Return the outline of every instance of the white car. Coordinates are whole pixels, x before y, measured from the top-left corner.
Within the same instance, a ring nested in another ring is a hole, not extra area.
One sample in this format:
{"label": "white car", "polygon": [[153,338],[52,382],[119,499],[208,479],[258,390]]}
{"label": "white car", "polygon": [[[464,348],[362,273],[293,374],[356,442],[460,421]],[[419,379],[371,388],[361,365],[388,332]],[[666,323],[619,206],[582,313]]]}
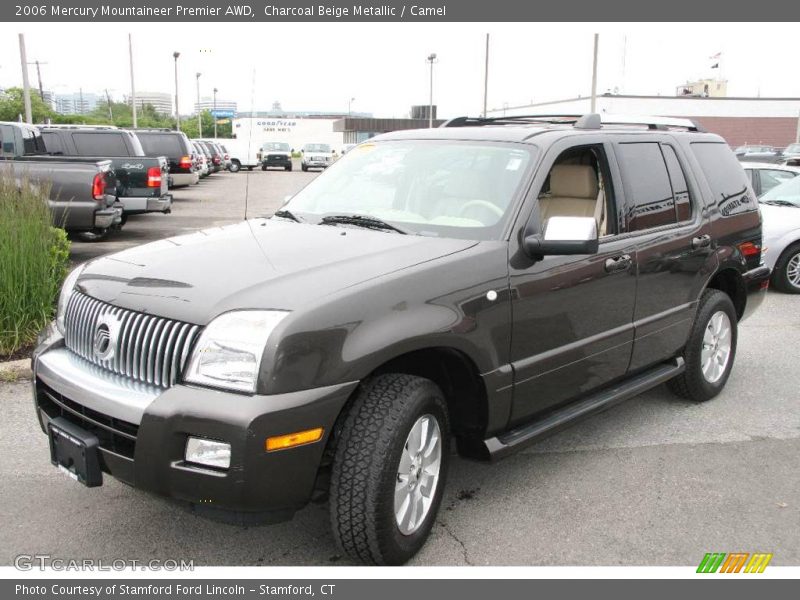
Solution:
{"label": "white car", "polygon": [[308,143],[303,146],[301,150],[302,159],[301,160],[301,169],[306,172],[311,168],[319,168],[324,170],[334,162],[334,154],[330,145],[326,143]]}
{"label": "white car", "polygon": [[769,190],[759,199],[762,217],[763,245],[762,252],[765,264],[772,269],[771,283],[776,288],[787,293],[800,294],[800,177],[795,177]]}
{"label": "white car", "polygon": [[796,167],[773,163],[751,162],[741,163],[751,181],[754,190],[759,198],[778,185],[799,175],[800,175],[800,167]]}
{"label": "white car", "polygon": [[201,178],[205,177],[209,174],[209,170],[207,157],[200,145],[193,141],[192,142],[196,157],[197,163],[197,168],[199,172]]}

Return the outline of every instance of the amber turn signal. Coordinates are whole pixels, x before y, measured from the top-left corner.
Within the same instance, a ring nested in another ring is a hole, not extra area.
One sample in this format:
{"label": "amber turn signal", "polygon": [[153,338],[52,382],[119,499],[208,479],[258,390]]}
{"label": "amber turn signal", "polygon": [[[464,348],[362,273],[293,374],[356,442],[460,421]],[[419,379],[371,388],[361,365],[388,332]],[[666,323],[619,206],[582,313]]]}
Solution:
{"label": "amber turn signal", "polygon": [[302,445],[313,443],[321,439],[324,431],[322,427],[284,435],[270,437],[266,439],[265,446],[268,452],[287,449]]}

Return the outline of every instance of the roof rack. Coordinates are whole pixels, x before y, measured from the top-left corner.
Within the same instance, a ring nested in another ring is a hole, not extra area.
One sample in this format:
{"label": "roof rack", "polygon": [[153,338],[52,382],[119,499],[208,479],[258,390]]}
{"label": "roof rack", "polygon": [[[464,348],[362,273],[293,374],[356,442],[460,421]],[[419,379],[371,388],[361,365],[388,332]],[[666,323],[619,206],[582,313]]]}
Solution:
{"label": "roof rack", "polygon": [[37,127],[44,128],[75,129],[91,129],[114,130],[120,129],[116,126],[111,125],[95,124],[58,124],[51,123],[47,124],[41,124]]}
{"label": "roof rack", "polygon": [[578,129],[601,129],[603,125],[634,126],[645,127],[652,130],[682,130],[696,132],[706,132],[703,127],[690,119],[666,117],[640,116],[630,116],[590,113],[581,115],[574,114],[516,115],[497,117],[457,117],[444,122],[440,127],[462,127],[496,125],[570,125]]}

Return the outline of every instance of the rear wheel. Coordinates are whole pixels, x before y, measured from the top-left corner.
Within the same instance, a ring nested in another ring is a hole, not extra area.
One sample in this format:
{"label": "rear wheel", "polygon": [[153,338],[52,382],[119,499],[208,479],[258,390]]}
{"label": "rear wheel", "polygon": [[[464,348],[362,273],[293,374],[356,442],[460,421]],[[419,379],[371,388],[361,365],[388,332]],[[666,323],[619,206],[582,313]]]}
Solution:
{"label": "rear wheel", "polygon": [[773,285],[782,292],[794,294],[800,294],[800,243],[795,243],[787,248],[781,255],[776,262],[772,278]]}
{"label": "rear wheel", "polygon": [[701,297],[696,317],[684,351],[685,370],[682,374],[668,382],[670,389],[679,396],[699,402],[709,400],[717,395],[724,387],[730,374],[735,358],[737,339],[737,317],[732,301],[728,295],[718,290],[707,289]]}
{"label": "rear wheel", "polygon": [[449,458],[450,433],[446,404],[439,388],[431,380],[403,374],[386,374],[367,382],[359,392],[344,423],[336,449],[331,481],[330,510],[333,533],[339,547],[352,558],[371,564],[402,564],[412,557],[424,544],[434,524],[443,493]]}
{"label": "rear wheel", "polygon": [[248,166],[247,169],[248,171],[252,171],[254,167],[252,166]]}
{"label": "rear wheel", "polygon": [[98,228],[88,231],[83,231],[75,233],[75,238],[80,241],[89,243],[96,242],[100,241],[106,238],[109,232],[108,228],[104,229]]}

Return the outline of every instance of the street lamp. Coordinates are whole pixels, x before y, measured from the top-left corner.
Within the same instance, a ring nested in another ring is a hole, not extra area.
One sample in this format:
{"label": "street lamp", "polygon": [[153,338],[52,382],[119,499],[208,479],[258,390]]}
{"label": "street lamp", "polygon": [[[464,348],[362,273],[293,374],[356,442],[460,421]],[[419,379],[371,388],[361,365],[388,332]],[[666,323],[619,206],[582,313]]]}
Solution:
{"label": "street lamp", "polygon": [[437,55],[435,53],[431,53],[426,59],[430,64],[430,88],[429,111],[429,128],[433,128],[433,66],[437,59]]}
{"label": "street lamp", "polygon": [[218,90],[215,86],[213,89],[213,113],[212,113],[214,124],[214,138],[217,139],[217,126],[216,103],[216,97]]}
{"label": "street lamp", "polygon": [[197,105],[196,110],[197,110],[198,130],[198,137],[202,139],[202,123],[201,118],[200,95],[199,80],[201,76],[201,72],[197,72],[196,75],[197,101]]}
{"label": "street lamp", "polygon": [[353,97],[349,99],[348,104],[348,116],[352,115],[351,114],[351,105],[356,99]]}
{"label": "street lamp", "polygon": [[180,121],[179,106],[178,102],[179,98],[178,93],[178,75],[177,62],[181,52],[175,51],[174,53],[173,51],[174,65],[175,91],[175,104],[176,126],[176,130],[180,130]]}

